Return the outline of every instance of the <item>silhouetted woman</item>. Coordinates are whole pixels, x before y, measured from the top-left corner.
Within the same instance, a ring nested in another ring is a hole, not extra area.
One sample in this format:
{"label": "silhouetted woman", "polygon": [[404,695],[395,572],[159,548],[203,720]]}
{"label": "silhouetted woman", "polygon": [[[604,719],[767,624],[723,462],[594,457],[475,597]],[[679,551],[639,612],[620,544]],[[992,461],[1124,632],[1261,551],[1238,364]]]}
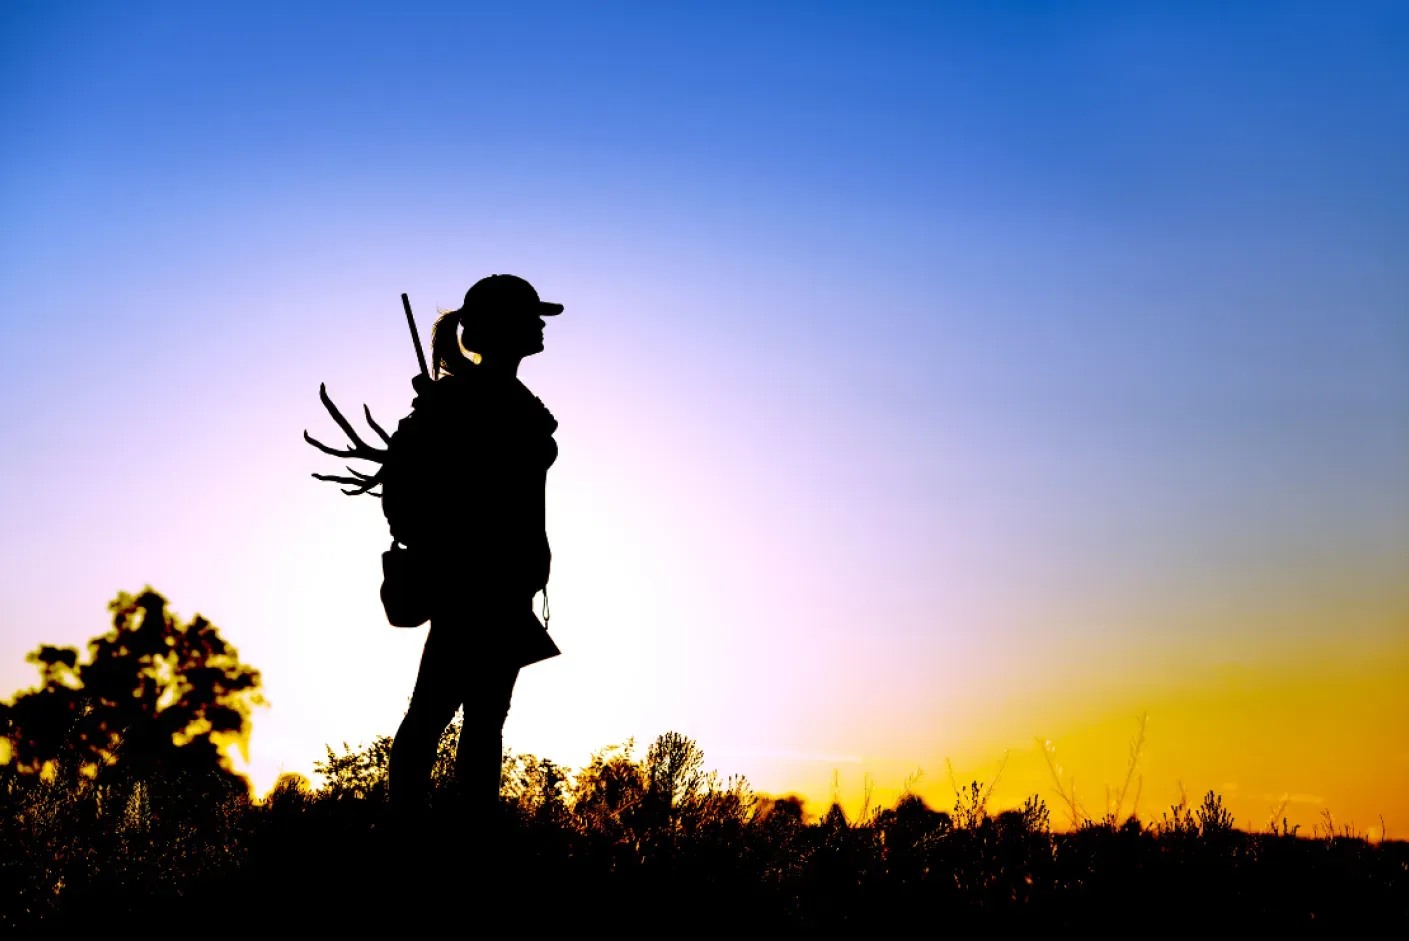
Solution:
{"label": "silhouetted woman", "polygon": [[404,814],[420,811],[426,798],[438,740],[459,707],[464,709],[456,759],[456,774],[467,814],[476,815],[497,803],[501,771],[502,729],[520,667],[559,653],[532,610],[532,597],[547,584],[551,557],[545,529],[544,496],[547,471],[557,457],[555,418],[516,376],[521,360],[544,349],[544,316],[561,313],[562,305],[542,302],[528,281],[509,275],[492,275],[471,286],[460,309],[444,313],[434,324],[431,347],[433,382],[418,376],[412,416],[433,444],[434,470],[426,496],[436,508],[407,543],[427,570],[433,598],[429,631],[409,709],[394,739],[389,768],[392,803]]}

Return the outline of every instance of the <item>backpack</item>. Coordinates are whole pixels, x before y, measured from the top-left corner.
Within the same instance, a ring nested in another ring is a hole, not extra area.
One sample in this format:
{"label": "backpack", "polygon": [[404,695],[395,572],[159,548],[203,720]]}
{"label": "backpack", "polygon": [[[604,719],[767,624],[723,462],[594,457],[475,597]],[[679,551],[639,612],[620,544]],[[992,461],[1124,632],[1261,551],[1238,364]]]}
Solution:
{"label": "backpack", "polygon": [[[380,498],[392,539],[391,547],[382,554],[383,578],[380,595],[388,621],[396,627],[417,627],[430,619],[432,581],[427,562],[411,546],[423,546],[434,526],[433,499],[438,490],[431,479],[435,466],[429,417],[415,409],[399,422],[395,433],[387,435],[364,405],[367,422],[387,446],[376,448],[365,443],[329,398],[324,385],[320,385],[320,398],[334,420],[352,441],[352,446],[346,449],[331,448],[304,432],[305,441],[327,454],[379,464],[381,469],[368,476],[348,466],[351,477],[313,473],[316,479],[352,486],[342,492],[349,495],[369,494]],[[381,493],[373,492],[380,485]]]}
{"label": "backpack", "polygon": [[[348,466],[350,477],[313,473],[314,478],[352,486],[342,491],[350,496],[369,493],[380,498],[392,539],[390,547],[382,553],[383,579],[379,594],[389,623],[397,627],[418,627],[430,619],[437,587],[445,582],[437,577],[437,540],[441,507],[435,501],[448,490],[444,474],[454,474],[455,460],[443,460],[442,450],[456,446],[440,429],[441,403],[421,387],[411,413],[401,420],[391,436],[378,425],[364,404],[366,421],[386,445],[385,449],[369,446],[360,438],[320,385],[320,398],[330,414],[353,443],[347,450],[329,447],[304,433],[305,441],[327,454],[379,464],[381,469],[368,476]],[[522,647],[515,655],[522,666],[559,654],[559,650],[545,632],[549,616],[547,589],[543,587],[543,621],[527,612],[537,629],[515,633]],[[558,425],[551,413],[535,398],[549,433]],[[371,492],[380,485],[381,493]]]}
{"label": "backpack", "polygon": [[402,419],[390,439],[380,474],[382,508],[393,542],[407,547],[424,542],[433,524],[434,472],[435,467],[432,437],[425,414],[414,411]]}

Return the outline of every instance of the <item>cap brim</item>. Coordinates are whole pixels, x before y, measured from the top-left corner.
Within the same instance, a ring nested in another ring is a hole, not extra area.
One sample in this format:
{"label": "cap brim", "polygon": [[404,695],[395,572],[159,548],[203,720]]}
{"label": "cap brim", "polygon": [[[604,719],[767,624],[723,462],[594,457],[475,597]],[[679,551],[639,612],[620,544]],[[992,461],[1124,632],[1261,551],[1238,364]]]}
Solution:
{"label": "cap brim", "polygon": [[538,308],[538,313],[542,316],[554,316],[562,313],[564,309],[564,305],[556,303],[544,302],[539,302]]}

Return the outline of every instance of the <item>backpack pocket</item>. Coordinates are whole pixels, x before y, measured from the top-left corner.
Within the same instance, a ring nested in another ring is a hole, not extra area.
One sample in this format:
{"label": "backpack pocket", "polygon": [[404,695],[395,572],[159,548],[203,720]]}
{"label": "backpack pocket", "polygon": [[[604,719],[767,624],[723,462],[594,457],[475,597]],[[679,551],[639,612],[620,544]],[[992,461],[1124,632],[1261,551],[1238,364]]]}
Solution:
{"label": "backpack pocket", "polygon": [[408,628],[420,626],[429,620],[431,603],[426,567],[404,546],[394,541],[391,548],[382,554],[383,580],[380,591],[380,596],[388,621],[392,626]]}

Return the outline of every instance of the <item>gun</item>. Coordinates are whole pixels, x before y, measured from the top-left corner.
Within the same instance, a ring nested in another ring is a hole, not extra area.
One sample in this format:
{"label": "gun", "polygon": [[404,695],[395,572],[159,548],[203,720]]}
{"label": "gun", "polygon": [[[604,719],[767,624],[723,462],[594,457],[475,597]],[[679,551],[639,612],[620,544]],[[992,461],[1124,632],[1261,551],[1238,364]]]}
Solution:
{"label": "gun", "polygon": [[419,364],[421,376],[427,379],[430,378],[427,364],[407,294],[402,292],[401,299]]}

